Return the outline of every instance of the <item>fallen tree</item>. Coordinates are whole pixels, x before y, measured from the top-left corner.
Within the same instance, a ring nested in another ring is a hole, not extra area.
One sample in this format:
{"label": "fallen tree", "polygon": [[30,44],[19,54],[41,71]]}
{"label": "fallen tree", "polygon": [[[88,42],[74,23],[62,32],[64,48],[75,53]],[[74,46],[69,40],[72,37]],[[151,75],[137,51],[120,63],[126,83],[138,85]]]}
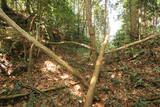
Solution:
{"label": "fallen tree", "polygon": [[[160,34],[153,34],[141,40],[136,41],[128,44],[126,44],[118,48],[113,49],[109,51],[106,51],[105,54],[113,53],[118,51],[126,49],[133,46],[138,45],[140,44],[148,41],[158,37],[160,36]],[[88,49],[92,50],[97,52],[98,55],[99,52],[90,46],[82,43],[71,41],[67,41],[55,42],[51,42],[43,40],[41,42],[46,44],[55,45],[70,44],[72,44],[80,46],[85,48]],[[1,41],[3,39],[11,39],[14,37],[8,36],[0,36]]]}
{"label": "fallen tree", "polygon": [[73,41],[66,41],[56,42],[42,41],[44,43],[52,45],[56,45],[67,44],[72,44],[76,45],[89,49],[97,52],[98,54],[97,50],[88,45],[81,43]]}
{"label": "fallen tree", "polygon": [[[100,49],[98,53],[98,57],[96,61],[95,67],[92,77],[90,81],[90,85],[86,96],[86,100],[84,104],[84,107],[91,107],[93,102],[94,94],[96,87],[97,82],[98,80],[102,65],[102,62],[104,58],[105,49],[108,43],[109,37],[109,30],[107,30],[106,29],[107,25],[109,25],[108,9],[107,5],[108,1],[109,0],[105,0],[105,13],[104,11],[105,17],[105,22],[104,26],[105,26],[104,38],[102,43],[101,44]],[[91,0],[87,1],[90,2],[91,2]],[[107,28],[108,29],[109,29],[109,27]]]}
{"label": "fallen tree", "polygon": [[[131,43],[127,44],[125,44],[125,45],[115,49],[113,49],[109,51],[105,52],[105,54],[107,54],[119,51],[133,46],[143,43],[147,41],[155,38],[160,36],[160,34],[153,34],[145,38]],[[98,54],[99,52],[88,45],[82,43],[71,41],[67,41],[55,42],[41,41],[48,44],[58,45],[63,44],[73,44],[78,45],[83,47],[97,52]]]}
{"label": "fallen tree", "polygon": [[54,60],[58,62],[60,65],[64,66],[67,70],[73,74],[73,76],[75,76],[82,84],[86,89],[88,86],[87,81],[83,78],[80,76],[79,72],[78,72],[66,62],[63,60],[57,55],[48,48],[47,47],[43,45],[34,38],[31,36],[25,31],[20,27],[10,18],[5,14],[1,8],[0,9],[0,17],[2,18],[10,25],[22,34],[21,36],[23,36],[25,38],[29,41],[33,43],[36,47],[40,48],[40,49]]}
{"label": "fallen tree", "polygon": [[[115,52],[126,49],[127,48],[137,45],[138,45],[147,41],[155,38],[160,36],[160,34],[153,34],[145,38],[131,43],[127,44],[125,44],[125,45],[115,49],[113,49],[109,51],[105,52],[105,54],[107,54]],[[99,53],[99,52],[90,46],[82,43],[72,41],[68,41],[54,42],[42,41],[42,42],[53,45],[68,44],[73,44],[78,45],[85,48],[95,51],[98,53]]]}
{"label": "fallen tree", "polygon": [[160,36],[160,34],[154,34],[152,35],[151,35],[141,40],[136,41],[125,45],[115,49],[111,50],[107,52],[104,53],[107,54],[115,52],[128,48],[132,46],[134,46],[147,41],[155,38]]}

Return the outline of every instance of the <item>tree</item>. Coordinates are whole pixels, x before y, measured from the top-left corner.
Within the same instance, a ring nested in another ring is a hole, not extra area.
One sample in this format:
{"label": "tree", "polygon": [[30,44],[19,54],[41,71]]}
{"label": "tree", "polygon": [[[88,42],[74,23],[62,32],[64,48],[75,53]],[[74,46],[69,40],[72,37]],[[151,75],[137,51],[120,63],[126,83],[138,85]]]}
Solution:
{"label": "tree", "polygon": [[154,33],[155,34],[159,32],[159,27],[157,26],[157,22],[159,22],[156,18],[160,16],[158,11],[160,10],[159,5],[158,7],[159,3],[158,0],[124,0],[119,3],[123,4],[123,9],[124,9],[122,13],[120,15],[120,19],[121,17],[123,21],[122,28],[118,31],[114,40],[114,45],[118,47],[131,42],[140,39],[138,40],[145,38],[146,36]]}
{"label": "tree", "polygon": [[[90,84],[86,97],[86,101],[84,105],[84,107],[91,107],[94,95],[94,93],[96,86],[97,81],[99,77],[100,71],[102,65],[103,55],[104,57],[105,48],[108,42],[109,34],[109,32],[104,33],[106,34],[104,40],[101,44],[100,50],[99,51],[99,55],[96,61],[94,73],[93,71],[93,75],[91,79]],[[108,2],[108,0],[105,0],[105,7],[106,9],[105,8],[106,12],[105,10],[106,14],[106,19],[108,19],[108,15],[107,17],[108,13],[107,9],[108,10],[107,6]],[[107,21],[107,23],[106,26],[108,23]]]}
{"label": "tree", "polygon": [[138,9],[138,1],[136,0],[129,0],[129,4],[130,16],[130,38],[133,40],[137,40],[139,36],[139,33],[138,24],[139,15],[138,12],[139,14]]}
{"label": "tree", "polygon": [[[87,25],[90,37],[91,47],[95,49],[96,49],[96,43],[95,30],[94,26],[92,24],[92,0],[85,0],[85,4],[86,14]],[[97,55],[95,51],[91,51],[90,58],[93,63],[96,59]]]}

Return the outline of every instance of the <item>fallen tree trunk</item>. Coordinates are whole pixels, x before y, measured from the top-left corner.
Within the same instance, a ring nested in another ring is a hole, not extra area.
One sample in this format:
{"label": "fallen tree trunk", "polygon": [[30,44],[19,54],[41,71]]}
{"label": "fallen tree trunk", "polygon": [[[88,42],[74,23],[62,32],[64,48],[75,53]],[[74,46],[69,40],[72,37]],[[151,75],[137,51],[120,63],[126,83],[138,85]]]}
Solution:
{"label": "fallen tree trunk", "polygon": [[96,62],[95,69],[93,73],[93,75],[91,79],[90,84],[86,97],[86,101],[84,105],[84,107],[91,107],[93,99],[94,93],[96,86],[97,81],[100,73],[101,65],[102,67],[102,62],[104,54],[105,48],[107,44],[109,36],[108,33],[105,37],[105,38],[102,44],[101,45],[99,52],[99,55]]}
{"label": "fallen tree trunk", "polygon": [[43,42],[49,44],[53,45],[51,44],[55,45],[68,44],[73,44],[86,48],[97,52],[98,54],[97,50],[88,45],[81,43],[72,41],[68,41],[54,42],[42,41]]}
{"label": "fallen tree trunk", "polygon": [[[155,38],[160,36],[160,34],[154,34],[152,35],[151,35],[141,40],[136,41],[125,45],[115,49],[105,52],[105,54],[116,52],[130,47],[140,44],[147,41]],[[97,52],[98,55],[99,52],[98,51],[88,45],[81,43],[72,41],[68,41],[54,42],[42,41],[45,43],[56,45],[63,44],[73,44],[78,45],[83,47]]]}
{"label": "fallen tree trunk", "polygon": [[79,72],[78,72],[66,62],[63,60],[57,55],[45,46],[43,45],[34,38],[31,36],[25,31],[20,27],[10,18],[5,14],[1,8],[0,9],[0,17],[1,17],[10,25],[22,34],[21,36],[25,37],[28,41],[32,42],[35,46],[39,48],[45,53],[60,64],[65,67],[68,71],[72,73],[73,75],[74,76],[82,83],[85,88],[89,87],[88,86],[87,81],[86,83],[85,79],[80,76]]}
{"label": "fallen tree trunk", "polygon": [[[104,56],[106,46],[108,42],[110,29],[109,24],[108,8],[107,6],[108,2],[108,0],[105,0],[105,10],[104,12],[105,18],[104,22],[105,21],[104,27],[105,26],[104,38],[102,43],[101,44],[98,57],[96,61],[95,67],[92,78],[91,79],[89,88],[86,96],[86,100],[84,104],[84,107],[92,107],[93,100],[94,96],[94,91],[95,93],[96,86],[99,76],[102,64],[102,63]],[[107,31],[106,28],[106,26],[107,27]],[[107,26],[108,25],[108,28]]]}
{"label": "fallen tree trunk", "polygon": [[[125,45],[115,49],[105,52],[105,54],[107,54],[115,52],[128,48],[139,44],[147,41],[155,38],[160,36],[160,34],[155,34],[151,35],[141,40],[136,41]],[[73,44],[78,45],[83,47],[97,52],[98,54],[99,52],[98,51],[89,46],[85,44],[80,43],[72,41],[68,41],[56,42],[52,42],[44,41],[42,42],[55,45],[58,44],[56,45],[63,44]]]}
{"label": "fallen tree trunk", "polygon": [[[104,38],[103,42],[101,43],[101,47],[100,48],[98,57],[96,61],[95,67],[92,78],[91,79],[89,88],[86,96],[86,100],[84,106],[85,107],[91,107],[92,105],[94,94],[96,88],[96,84],[98,80],[102,64],[102,63],[104,56],[106,46],[108,42],[109,36],[109,32],[106,32]],[[106,0],[105,3],[109,2]],[[106,19],[108,17],[106,14]]]}
{"label": "fallen tree trunk", "polygon": [[153,39],[160,36],[160,34],[155,34],[151,35],[141,40],[130,43],[115,49],[111,50],[107,52],[104,53],[107,54],[115,52],[128,48],[132,46],[134,46],[147,41],[151,39]]}

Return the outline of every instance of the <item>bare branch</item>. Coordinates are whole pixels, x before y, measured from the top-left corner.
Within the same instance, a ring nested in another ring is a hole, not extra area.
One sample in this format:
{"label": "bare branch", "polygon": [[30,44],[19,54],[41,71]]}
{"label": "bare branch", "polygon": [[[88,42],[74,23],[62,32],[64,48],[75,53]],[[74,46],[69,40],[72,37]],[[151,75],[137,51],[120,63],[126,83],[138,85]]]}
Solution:
{"label": "bare branch", "polygon": [[72,41],[68,41],[54,42],[42,41],[43,42],[49,44],[57,45],[66,44],[73,44],[78,45],[85,48],[92,50],[97,52],[96,49],[95,49],[88,45],[81,43]]}
{"label": "bare branch", "polygon": [[[33,90],[36,90],[36,92],[39,91],[37,92],[42,93],[50,91],[54,91],[58,90],[69,87],[71,85],[60,85],[62,86],[53,87],[43,90],[39,90],[29,86],[30,87],[26,87],[31,89]],[[1,96],[0,99],[1,100],[14,99],[14,98],[28,96],[30,93],[31,95],[31,92],[27,92],[27,93],[18,94],[6,96]],[[75,85],[77,84],[76,82]],[[70,84],[73,85],[75,84]]]}

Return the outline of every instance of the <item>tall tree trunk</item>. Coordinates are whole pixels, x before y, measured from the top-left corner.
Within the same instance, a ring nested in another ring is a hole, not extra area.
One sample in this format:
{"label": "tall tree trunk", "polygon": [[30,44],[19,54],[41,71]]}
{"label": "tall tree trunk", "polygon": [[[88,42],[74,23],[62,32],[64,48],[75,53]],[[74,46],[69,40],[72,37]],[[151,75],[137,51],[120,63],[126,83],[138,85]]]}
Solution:
{"label": "tall tree trunk", "polygon": [[[85,2],[86,16],[87,24],[89,32],[91,45],[92,48],[96,49],[96,43],[95,30],[93,25],[92,24],[92,3],[91,5],[92,1],[90,0],[85,0]],[[90,58],[93,63],[96,59],[97,55],[95,51],[91,51]]]}
{"label": "tall tree trunk", "polygon": [[[104,35],[106,35],[110,33],[109,19],[108,14],[109,14],[108,10],[107,5],[108,0],[105,0],[105,5],[104,18],[105,22],[104,20]],[[105,36],[104,37],[105,39]],[[103,38],[103,40],[104,40],[104,39]]]}
{"label": "tall tree trunk", "polygon": [[141,40],[142,29],[143,21],[142,23],[143,16],[142,18],[143,14],[142,16],[143,10],[143,5],[141,1],[139,3],[140,8],[139,6],[139,16],[138,20],[139,20],[138,26],[139,32],[139,40]]}
{"label": "tall tree trunk", "polygon": [[129,7],[130,11],[130,35],[131,37],[130,38],[134,40],[137,40],[139,37],[138,20],[138,16],[139,18],[138,13],[138,5],[137,0],[129,0],[129,4],[130,8]]}
{"label": "tall tree trunk", "polygon": [[[104,40],[101,44],[101,45],[98,58],[96,62],[95,69],[93,73],[93,75],[91,79],[90,84],[86,97],[86,101],[84,105],[84,107],[91,107],[92,105],[94,94],[96,86],[97,81],[100,73],[101,65],[102,67],[102,62],[105,50],[105,48],[107,44],[109,36],[109,32],[106,32],[106,34]],[[105,27],[108,23],[109,25],[109,21],[106,20],[108,19],[107,15],[108,17],[108,13],[107,9],[108,10],[107,8],[108,0],[105,0],[106,14],[107,16],[104,17],[107,19],[104,19],[108,22],[106,22]]]}
{"label": "tall tree trunk", "polygon": [[[105,20],[107,20],[106,16],[107,18],[107,14],[106,9],[107,11],[107,5],[105,5],[105,9],[104,18],[105,22],[104,20],[104,34],[105,36],[107,32],[106,28],[107,30],[107,25],[106,27],[107,21]],[[104,1],[106,2],[107,0]],[[106,4],[106,3],[105,2],[105,4]]]}
{"label": "tall tree trunk", "polygon": [[85,4],[84,2],[82,6],[83,8],[82,14],[84,15],[82,15],[83,17],[82,16],[83,20],[82,18],[83,24],[82,22],[83,27],[82,34],[87,35],[86,32],[87,32],[86,25],[86,15]]}
{"label": "tall tree trunk", "polygon": [[78,19],[77,17],[78,21],[77,32],[78,39],[81,39],[81,37],[79,37],[83,35],[80,35],[80,2],[79,0],[77,2],[78,7],[77,11],[78,9],[78,17],[77,15]]}

